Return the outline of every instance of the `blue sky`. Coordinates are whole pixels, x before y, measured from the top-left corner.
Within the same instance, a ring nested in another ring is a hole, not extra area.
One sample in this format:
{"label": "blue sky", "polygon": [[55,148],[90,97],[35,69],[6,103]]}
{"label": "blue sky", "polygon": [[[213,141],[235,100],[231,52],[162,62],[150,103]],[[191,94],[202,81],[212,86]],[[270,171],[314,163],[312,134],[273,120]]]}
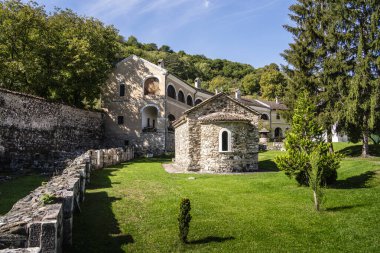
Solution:
{"label": "blue sky", "polygon": [[44,4],[49,12],[54,6],[72,9],[78,14],[96,17],[105,23],[114,25],[124,37],[135,36],[142,42],[152,42],[160,46],[164,44],[168,45],[175,51],[183,50],[190,54],[202,54],[211,58],[220,58],[250,64],[257,68],[273,62],[280,64],[285,63],[280,54],[292,40],[291,35],[283,29],[282,25],[289,23],[288,8],[296,0],[79,0],[36,0],[40,4]]}

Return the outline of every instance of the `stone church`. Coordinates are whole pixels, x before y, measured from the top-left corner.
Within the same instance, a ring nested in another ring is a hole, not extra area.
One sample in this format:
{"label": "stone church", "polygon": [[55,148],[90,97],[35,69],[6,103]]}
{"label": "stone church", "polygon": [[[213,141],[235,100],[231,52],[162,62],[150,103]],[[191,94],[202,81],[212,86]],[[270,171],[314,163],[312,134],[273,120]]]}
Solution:
{"label": "stone church", "polygon": [[181,170],[192,171],[225,173],[228,172],[243,172],[254,171],[258,169],[258,124],[260,113],[246,106],[237,100],[224,93],[219,93],[211,98],[184,112],[183,116],[174,122],[175,134],[175,159],[174,166]]}

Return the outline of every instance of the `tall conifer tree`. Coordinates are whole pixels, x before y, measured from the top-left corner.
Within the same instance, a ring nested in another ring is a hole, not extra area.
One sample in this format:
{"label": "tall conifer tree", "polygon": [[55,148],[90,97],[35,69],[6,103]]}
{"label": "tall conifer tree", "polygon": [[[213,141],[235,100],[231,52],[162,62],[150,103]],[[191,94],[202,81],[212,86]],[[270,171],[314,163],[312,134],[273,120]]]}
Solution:
{"label": "tall conifer tree", "polygon": [[346,126],[351,126],[350,130],[354,129],[357,131],[350,134],[357,136],[359,133],[363,142],[362,152],[362,156],[365,157],[369,155],[368,143],[370,132],[374,131],[380,120],[380,109],[379,105],[380,99],[380,21],[380,4],[378,0],[358,1],[351,1],[345,0],[346,15],[342,17],[342,22],[349,27],[342,31],[346,36],[350,51],[350,55],[351,65],[348,74],[350,77],[349,86],[345,101],[345,105],[347,109],[345,114],[346,118]]}
{"label": "tall conifer tree", "polygon": [[293,12],[290,16],[295,26],[284,26],[287,30],[293,34],[295,40],[283,54],[287,62],[291,65],[288,69],[290,79],[287,91],[287,98],[294,100],[301,90],[308,90],[312,97],[311,98],[317,106],[319,120],[325,128],[329,141],[331,141],[331,128],[333,124],[338,123],[338,128],[348,133],[352,140],[363,139],[363,156],[368,156],[368,136],[379,124],[379,94],[380,86],[379,82],[380,50],[379,34],[380,28],[379,16],[380,6],[377,0],[364,1],[344,0],[299,0],[289,8]]}

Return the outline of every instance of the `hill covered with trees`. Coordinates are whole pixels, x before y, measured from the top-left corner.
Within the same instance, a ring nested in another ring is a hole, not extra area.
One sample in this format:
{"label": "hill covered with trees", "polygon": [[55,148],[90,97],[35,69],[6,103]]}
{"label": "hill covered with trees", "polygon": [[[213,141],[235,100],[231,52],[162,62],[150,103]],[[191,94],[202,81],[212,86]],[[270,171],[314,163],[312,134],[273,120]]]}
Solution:
{"label": "hill covered with trees", "polygon": [[285,84],[285,79],[278,66],[273,64],[257,69],[250,65],[219,59],[211,59],[201,55],[191,55],[181,51],[175,52],[167,45],[158,46],[153,43],[142,43],[132,36],[127,39],[123,38],[113,26],[107,26],[97,19],[80,16],[70,10],[56,10],[52,13],[47,13],[44,7],[33,2],[25,3],[19,0],[0,1],[0,87],[8,89],[37,95],[55,101],[60,101],[79,107],[94,108],[100,95],[100,91],[115,63],[131,54],[137,55],[155,63],[160,59],[164,60],[166,68],[172,73],[192,84],[197,77],[202,79],[203,87],[209,90],[230,91],[240,88],[244,94],[257,96],[261,95],[269,99],[282,95]]}

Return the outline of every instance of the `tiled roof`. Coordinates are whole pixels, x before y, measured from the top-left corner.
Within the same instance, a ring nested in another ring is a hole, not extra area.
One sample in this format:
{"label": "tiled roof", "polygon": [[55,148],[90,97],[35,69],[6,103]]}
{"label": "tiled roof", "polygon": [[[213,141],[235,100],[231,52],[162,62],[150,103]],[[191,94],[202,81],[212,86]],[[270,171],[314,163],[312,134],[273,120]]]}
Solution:
{"label": "tiled roof", "polygon": [[247,106],[253,106],[262,107],[266,107],[263,104],[259,103],[256,101],[252,99],[244,98],[240,98],[240,101]]}
{"label": "tiled roof", "polygon": [[267,104],[271,109],[288,110],[287,106],[286,105],[281,103],[282,102],[277,103],[274,101],[268,101],[260,99],[256,99],[257,101]]}
{"label": "tiled roof", "polygon": [[191,108],[184,112],[184,114],[188,114],[188,113],[198,109],[199,108],[208,103],[222,96],[226,97],[226,98],[231,100],[243,107],[252,112],[256,114],[261,115],[261,113],[250,107],[239,100],[227,95],[226,93],[222,92],[211,97],[195,106]]}
{"label": "tiled roof", "polygon": [[217,112],[216,113],[212,113],[201,117],[199,117],[199,121],[202,122],[211,122],[230,121],[243,121],[250,122],[250,119],[247,118],[242,115],[233,113]]}
{"label": "tiled roof", "polygon": [[267,108],[279,110],[288,110],[287,106],[284,104],[280,102],[278,103],[274,101],[269,101],[261,99],[255,99],[245,98],[241,98],[240,101],[248,106],[254,106]]}

